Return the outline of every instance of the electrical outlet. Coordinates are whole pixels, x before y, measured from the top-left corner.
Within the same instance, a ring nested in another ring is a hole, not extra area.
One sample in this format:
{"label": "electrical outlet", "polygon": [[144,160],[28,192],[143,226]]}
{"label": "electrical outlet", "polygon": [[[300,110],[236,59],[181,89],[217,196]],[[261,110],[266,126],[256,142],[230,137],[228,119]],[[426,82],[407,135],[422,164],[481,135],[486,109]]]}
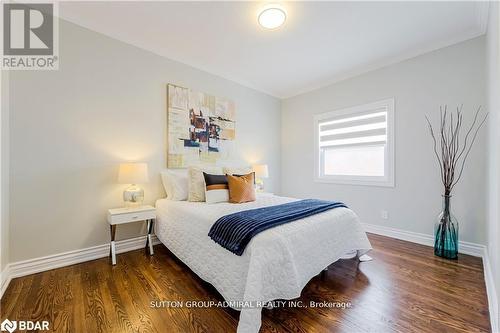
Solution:
{"label": "electrical outlet", "polygon": [[386,210],[381,210],[380,215],[382,219],[386,219],[387,221],[388,217],[388,211]]}

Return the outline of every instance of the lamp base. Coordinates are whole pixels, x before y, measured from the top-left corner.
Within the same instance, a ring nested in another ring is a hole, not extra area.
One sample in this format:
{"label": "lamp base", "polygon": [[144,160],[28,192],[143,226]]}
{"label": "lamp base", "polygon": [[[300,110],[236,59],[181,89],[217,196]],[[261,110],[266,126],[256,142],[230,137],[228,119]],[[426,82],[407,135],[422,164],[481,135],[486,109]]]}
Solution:
{"label": "lamp base", "polygon": [[125,203],[126,206],[130,206],[141,205],[144,200],[144,190],[133,183],[132,185],[124,190],[123,195],[123,199]]}
{"label": "lamp base", "polygon": [[259,178],[258,177],[255,181],[256,192],[264,192],[264,183],[263,179]]}

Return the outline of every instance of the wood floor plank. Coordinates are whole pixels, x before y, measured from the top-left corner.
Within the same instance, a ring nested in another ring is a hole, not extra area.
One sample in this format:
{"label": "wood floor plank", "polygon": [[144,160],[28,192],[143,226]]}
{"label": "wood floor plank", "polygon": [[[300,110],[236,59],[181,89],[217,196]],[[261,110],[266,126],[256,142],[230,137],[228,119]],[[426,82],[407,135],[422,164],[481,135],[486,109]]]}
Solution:
{"label": "wood floor plank", "polygon": [[97,277],[98,271],[96,272],[95,261],[90,268],[84,271],[82,275],[82,282],[84,286],[84,292],[85,320],[87,329],[100,333],[107,332],[110,326],[105,312],[102,297],[100,293]]}
{"label": "wood floor plank", "polygon": [[[375,260],[361,263],[356,259],[341,260],[329,266],[329,270],[315,277],[306,285],[299,300],[307,305],[310,301],[341,302],[352,304],[347,308],[307,308],[281,307],[263,310],[261,332],[384,332],[490,332],[487,298],[483,275],[482,259],[461,254],[458,260],[447,260],[433,256],[433,248],[376,235],[368,234],[374,249],[370,254]],[[141,250],[119,254],[117,266],[111,266],[106,258],[14,279],[1,300],[0,319],[23,320],[50,320],[52,332],[235,332],[240,312],[231,309],[217,308],[153,307],[151,302],[200,300],[224,301],[214,287],[202,280],[162,245],[157,245],[154,257]]]}
{"label": "wood floor plank", "polygon": [[[0,306],[0,313],[3,317],[8,318],[12,318],[16,316],[16,314],[23,305],[28,296],[33,281],[34,275],[27,276],[12,280],[1,301]],[[9,300],[8,302],[4,300]]]}

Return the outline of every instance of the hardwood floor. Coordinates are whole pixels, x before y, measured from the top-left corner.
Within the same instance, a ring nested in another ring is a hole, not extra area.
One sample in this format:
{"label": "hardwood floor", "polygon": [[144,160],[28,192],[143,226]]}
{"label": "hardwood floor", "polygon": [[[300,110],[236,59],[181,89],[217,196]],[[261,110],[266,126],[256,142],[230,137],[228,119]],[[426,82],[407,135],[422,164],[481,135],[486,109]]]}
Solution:
{"label": "hardwood floor", "polygon": [[[450,261],[435,257],[432,248],[380,236],[369,234],[374,249],[370,254],[375,260],[360,263],[355,259],[338,261],[330,266],[329,270],[313,278],[305,288],[300,299],[307,305],[309,301],[352,302],[351,308],[287,308],[263,309],[262,332],[441,332],[490,332],[487,300],[481,258],[460,255],[458,260]],[[1,320],[49,320],[52,331],[63,332],[235,332],[240,312],[219,308],[151,308],[149,302],[157,300],[183,301],[192,300],[223,300],[213,287],[201,280],[163,246],[155,246],[155,256],[149,257],[143,249],[118,255],[118,264],[113,268],[105,258],[19,278],[13,280],[1,301]]]}

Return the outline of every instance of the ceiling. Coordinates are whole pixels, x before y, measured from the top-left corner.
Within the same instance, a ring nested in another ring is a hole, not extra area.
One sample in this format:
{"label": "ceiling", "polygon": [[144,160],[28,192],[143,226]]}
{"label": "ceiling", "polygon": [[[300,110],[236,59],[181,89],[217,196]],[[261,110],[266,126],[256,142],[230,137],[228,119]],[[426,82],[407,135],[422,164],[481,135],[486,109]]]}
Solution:
{"label": "ceiling", "polygon": [[486,30],[488,2],[281,2],[288,14],[285,25],[273,31],[262,29],[257,22],[257,13],[266,2],[61,2],[59,12],[61,17],[82,26],[155,53],[217,75],[280,98],[285,98],[318,88],[349,77],[484,34]]}

